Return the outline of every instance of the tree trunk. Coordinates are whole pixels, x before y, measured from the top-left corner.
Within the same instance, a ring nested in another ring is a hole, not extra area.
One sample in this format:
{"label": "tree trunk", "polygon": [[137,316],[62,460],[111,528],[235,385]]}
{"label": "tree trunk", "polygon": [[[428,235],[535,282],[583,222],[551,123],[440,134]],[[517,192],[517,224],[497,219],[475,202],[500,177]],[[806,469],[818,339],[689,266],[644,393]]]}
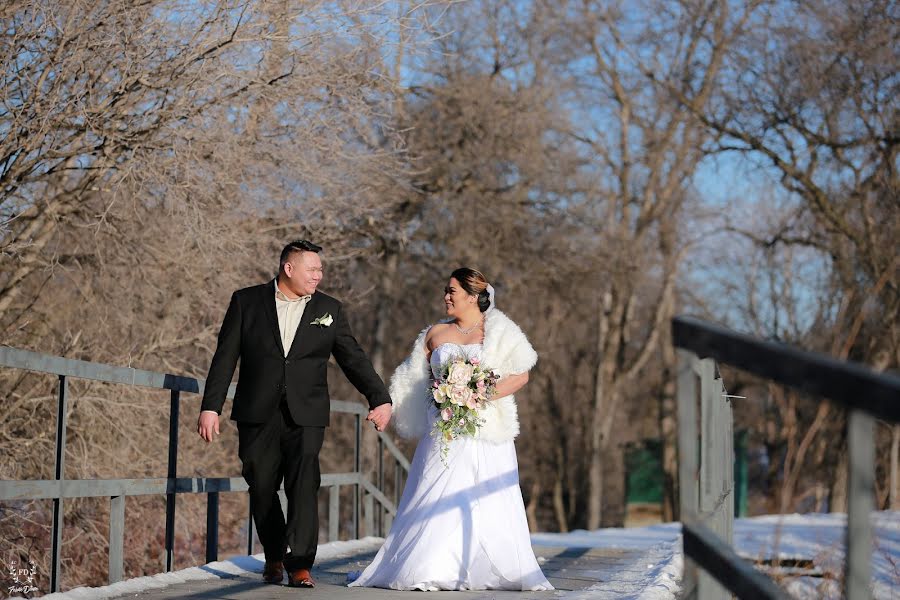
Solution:
{"label": "tree trunk", "polygon": [[587,530],[593,530],[598,529],[600,525],[602,513],[603,493],[603,469],[601,459],[601,449],[598,441],[593,438],[599,438],[599,430],[592,433],[592,453],[589,474],[588,507],[588,513]]}
{"label": "tree trunk", "polygon": [[[388,375],[385,371],[385,350],[390,307],[389,292],[397,266],[397,254],[389,251],[385,261],[385,269],[378,287],[378,303],[376,307],[370,358],[374,369],[385,382]],[[378,435],[375,429],[365,422],[362,441],[363,471],[369,475],[370,480],[377,483]]]}
{"label": "tree trunk", "polygon": [[809,466],[804,464],[806,455],[816,435],[826,425],[830,412],[830,404],[822,401],[819,405],[815,419],[804,435],[790,461],[786,460],[784,468],[784,479],[782,487],[780,513],[786,514],[793,502],[798,480],[801,474]]}
{"label": "tree trunk", "polygon": [[536,481],[532,485],[529,501],[526,507],[526,514],[528,523],[529,531],[533,533],[538,531],[538,524],[537,511],[541,490],[540,482]]}
{"label": "tree trunk", "polygon": [[831,489],[829,506],[830,512],[841,512],[846,513],[848,508],[848,450],[845,442],[842,442],[842,451],[839,458],[833,483]]}
{"label": "tree trunk", "polygon": [[577,527],[578,525],[575,520],[579,514],[578,505],[579,489],[575,482],[576,478],[569,476],[568,495],[568,503],[566,517],[567,524],[570,524]]}
{"label": "tree trunk", "polygon": [[563,444],[559,442],[557,444],[557,468],[552,497],[554,512],[557,522],[557,527],[559,532],[568,532],[568,526],[566,512],[563,495],[563,484],[565,476],[566,459]]}
{"label": "tree trunk", "polygon": [[378,302],[375,318],[372,346],[370,355],[373,367],[382,379],[386,381],[385,362],[385,352],[387,333],[390,322],[391,303],[389,299],[389,291],[394,284],[397,269],[398,255],[391,250],[387,250],[387,255],[384,262],[384,271],[381,277]]}
{"label": "tree trunk", "polygon": [[663,482],[662,519],[665,523],[679,520],[678,486],[677,437],[676,369],[676,353],[671,341],[671,318],[667,318],[662,322],[661,345],[663,376],[663,384],[659,407],[659,424],[661,443],[661,455]]}
{"label": "tree trunk", "polygon": [[600,527],[603,497],[603,477],[602,454],[603,439],[602,434],[604,417],[607,410],[607,391],[608,380],[606,376],[608,359],[606,347],[609,337],[610,324],[613,299],[612,293],[608,291],[603,293],[601,311],[599,318],[597,347],[598,351],[594,395],[594,407],[591,426],[589,468],[588,509],[587,530],[593,530]]}

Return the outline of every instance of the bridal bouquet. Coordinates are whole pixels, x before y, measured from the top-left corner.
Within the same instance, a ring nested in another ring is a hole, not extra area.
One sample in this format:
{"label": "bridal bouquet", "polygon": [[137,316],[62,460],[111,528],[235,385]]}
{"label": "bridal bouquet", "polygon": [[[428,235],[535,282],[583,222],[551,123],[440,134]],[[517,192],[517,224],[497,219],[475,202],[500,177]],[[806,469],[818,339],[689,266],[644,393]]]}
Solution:
{"label": "bridal bouquet", "polygon": [[496,372],[482,365],[477,357],[458,357],[443,364],[441,368],[441,377],[433,382],[432,395],[439,411],[440,417],[435,422],[432,434],[440,441],[442,459],[446,459],[450,441],[464,435],[474,436],[483,422],[479,414],[494,393],[499,376]]}

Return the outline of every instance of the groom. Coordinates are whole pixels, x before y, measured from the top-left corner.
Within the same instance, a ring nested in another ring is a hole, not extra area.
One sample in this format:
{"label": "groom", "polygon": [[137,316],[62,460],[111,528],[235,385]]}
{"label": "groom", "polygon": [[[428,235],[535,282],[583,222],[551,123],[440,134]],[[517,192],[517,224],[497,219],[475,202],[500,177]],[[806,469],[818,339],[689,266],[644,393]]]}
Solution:
{"label": "groom", "polygon": [[[352,333],[341,302],[316,290],[322,278],[321,247],[304,240],[290,243],[282,250],[278,277],[264,284],[239,290],[233,294],[218,337],[218,343],[207,377],[197,431],[209,443],[219,432],[219,418],[238,359],[242,362],[230,419],[237,421],[242,475],[248,483],[253,516],[266,559],[263,578],[266,583],[281,583],[286,568],[290,587],[315,587],[309,572],[314,562],[318,539],[318,491],[320,484],[319,454],[330,415],[326,365],[331,354],[348,378],[367,399],[370,409],[367,419],[380,431],[386,427],[391,415],[391,400],[384,385]],[[283,477],[287,503],[286,522],[277,493]]]}

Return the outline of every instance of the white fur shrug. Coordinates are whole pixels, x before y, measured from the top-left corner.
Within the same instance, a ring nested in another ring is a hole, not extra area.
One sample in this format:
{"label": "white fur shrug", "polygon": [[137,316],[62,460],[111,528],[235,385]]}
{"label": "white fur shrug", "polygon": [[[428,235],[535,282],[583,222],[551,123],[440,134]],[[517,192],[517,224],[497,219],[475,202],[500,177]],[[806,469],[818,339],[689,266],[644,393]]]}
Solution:
{"label": "white fur shrug", "polygon": [[[397,433],[403,437],[417,439],[429,434],[429,410],[433,403],[430,387],[431,370],[426,357],[425,338],[430,326],[419,334],[413,346],[411,354],[398,366],[391,378],[389,391],[393,404],[392,422]],[[528,372],[537,363],[537,354],[520,328],[502,312],[494,308],[485,313],[485,332],[482,353],[482,363],[497,372],[501,377]],[[519,425],[514,395],[509,395],[489,402],[481,413],[485,421],[476,436],[481,440],[497,443],[514,439],[519,434]]]}

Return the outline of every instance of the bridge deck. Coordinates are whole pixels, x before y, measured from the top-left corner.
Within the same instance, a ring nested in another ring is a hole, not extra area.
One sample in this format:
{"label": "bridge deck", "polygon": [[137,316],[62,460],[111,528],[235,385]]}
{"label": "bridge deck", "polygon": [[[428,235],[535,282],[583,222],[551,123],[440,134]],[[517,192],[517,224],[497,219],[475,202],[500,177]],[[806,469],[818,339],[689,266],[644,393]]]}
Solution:
{"label": "bridge deck", "polygon": [[[296,599],[300,594],[304,598],[338,600],[384,599],[408,596],[416,593],[370,588],[346,588],[347,574],[364,568],[374,557],[376,551],[371,549],[322,560],[313,568],[313,575],[317,581],[317,587],[312,590],[265,584],[261,583],[262,555],[244,558],[243,566],[252,572],[229,573],[217,572],[208,565],[202,568],[214,571],[216,577],[179,583],[161,588],[129,593],[112,597],[139,600],[195,599],[200,600],[226,599],[230,600],[282,598]],[[574,548],[535,546],[535,552],[542,564],[542,570],[557,590],[548,592],[512,592],[490,591],[460,592],[440,592],[439,597],[467,599],[559,598],[608,599],[637,595],[644,591],[627,582],[632,579],[637,583],[640,578],[628,577],[630,571],[638,572],[647,568],[642,551],[632,549]]]}

